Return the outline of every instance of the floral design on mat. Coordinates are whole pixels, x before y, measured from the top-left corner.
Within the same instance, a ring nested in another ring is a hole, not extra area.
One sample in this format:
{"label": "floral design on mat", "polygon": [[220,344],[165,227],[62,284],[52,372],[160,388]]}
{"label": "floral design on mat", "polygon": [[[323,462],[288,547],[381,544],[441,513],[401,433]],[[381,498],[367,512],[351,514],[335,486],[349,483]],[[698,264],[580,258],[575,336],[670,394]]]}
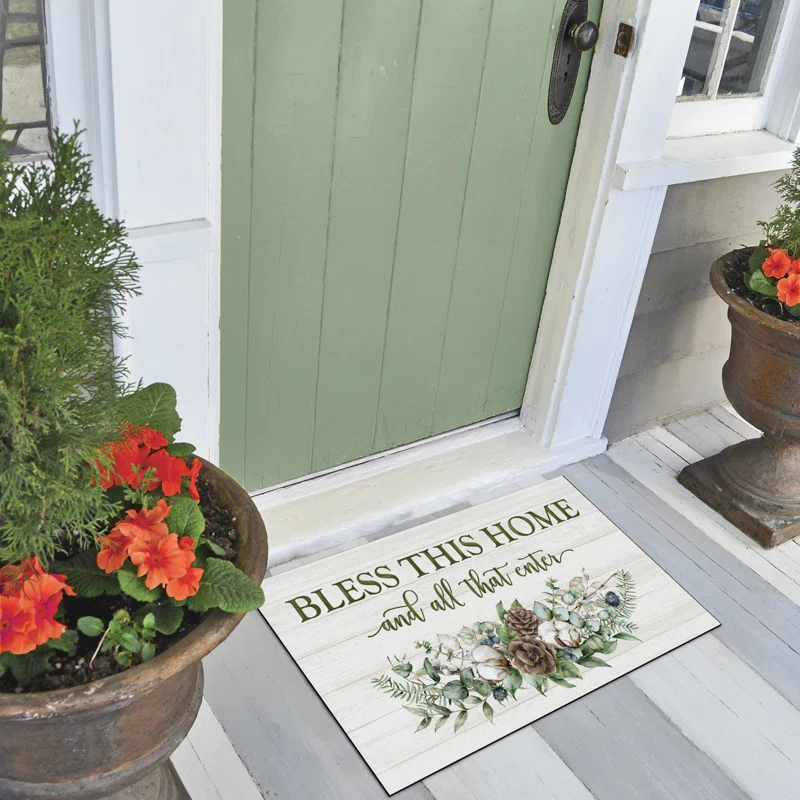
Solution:
{"label": "floral design on mat", "polygon": [[[415,642],[415,655],[390,658],[392,672],[400,678],[386,675],[373,679],[373,686],[402,702],[405,709],[421,719],[416,731],[425,730],[433,721],[436,732],[452,719],[455,732],[467,722],[470,712],[479,708],[489,721],[493,722],[495,705],[517,700],[518,691],[533,688],[543,695],[552,687],[574,688],[587,669],[611,666],[599,656],[612,654],[620,641],[640,641],[634,634],[638,626],[632,621],[636,606],[636,587],[630,572],[619,570],[601,582],[592,582],[584,569],[565,589],[553,578],[547,579],[543,601],[535,601],[529,609],[515,599],[507,611],[501,601],[496,606],[498,621],[481,621],[463,627],[457,635],[437,634],[438,643]],[[424,655],[420,668],[410,662]]]}

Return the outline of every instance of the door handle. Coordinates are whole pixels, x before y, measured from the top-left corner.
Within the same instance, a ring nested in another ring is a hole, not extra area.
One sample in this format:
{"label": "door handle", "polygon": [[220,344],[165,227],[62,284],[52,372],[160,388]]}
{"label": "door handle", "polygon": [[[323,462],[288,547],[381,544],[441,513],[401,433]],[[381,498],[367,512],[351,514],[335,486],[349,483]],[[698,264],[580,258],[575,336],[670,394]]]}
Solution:
{"label": "door handle", "polygon": [[593,50],[599,39],[599,30],[597,25],[588,18],[588,0],[567,0],[562,17],[555,46],[548,98],[548,113],[550,122],[555,125],[563,121],[569,108],[576,85],[582,53]]}

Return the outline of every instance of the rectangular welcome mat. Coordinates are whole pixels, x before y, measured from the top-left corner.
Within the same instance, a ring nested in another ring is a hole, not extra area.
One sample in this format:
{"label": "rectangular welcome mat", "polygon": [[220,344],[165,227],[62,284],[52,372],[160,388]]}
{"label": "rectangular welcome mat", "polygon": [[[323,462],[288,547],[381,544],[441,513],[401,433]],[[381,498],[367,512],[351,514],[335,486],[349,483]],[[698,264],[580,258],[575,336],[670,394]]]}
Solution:
{"label": "rectangular welcome mat", "polygon": [[262,613],[390,795],[717,626],[718,622],[563,477],[524,490],[268,579]]}

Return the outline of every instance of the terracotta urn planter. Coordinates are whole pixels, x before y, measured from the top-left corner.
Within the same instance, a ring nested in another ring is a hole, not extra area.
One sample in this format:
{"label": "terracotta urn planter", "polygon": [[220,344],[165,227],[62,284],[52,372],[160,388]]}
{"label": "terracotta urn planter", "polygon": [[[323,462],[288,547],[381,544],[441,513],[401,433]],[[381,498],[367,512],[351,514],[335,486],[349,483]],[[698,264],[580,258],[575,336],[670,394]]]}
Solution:
{"label": "terracotta urn planter", "polygon": [[[188,733],[197,715],[203,696],[202,658],[226,639],[242,618],[216,610],[186,637],[150,661],[114,676],[70,689],[28,694],[0,694],[0,799],[5,800],[55,800],[112,798],[116,800],[174,800],[188,797],[167,760]],[[236,518],[239,552],[236,565],[257,582],[262,582],[267,567],[267,538],[262,518],[244,489],[213,465],[203,462],[203,475],[213,486],[216,498]]]}
{"label": "terracotta urn planter", "polygon": [[723,386],[729,401],[742,417],[763,432],[762,437],[731,446],[716,455],[684,468],[679,477],[680,482],[737,527],[765,547],[772,547],[800,535],[800,325],[769,316],[729,290],[723,271],[727,256],[713,263],[710,282],[729,307],[728,315],[732,330],[730,357],[723,369]]}

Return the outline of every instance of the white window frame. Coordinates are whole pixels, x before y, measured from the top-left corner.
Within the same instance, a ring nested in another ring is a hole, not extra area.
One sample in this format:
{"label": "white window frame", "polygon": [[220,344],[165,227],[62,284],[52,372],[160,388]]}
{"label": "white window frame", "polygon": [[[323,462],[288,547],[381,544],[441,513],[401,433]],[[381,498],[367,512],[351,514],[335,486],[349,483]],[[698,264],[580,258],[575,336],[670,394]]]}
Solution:
{"label": "white window frame", "polygon": [[[800,34],[800,0],[785,0],[781,13],[776,39],[772,47],[762,94],[725,98],[710,98],[703,96],[676,100],[668,133],[668,138],[678,138],[748,131],[767,130],[780,138],[795,141],[798,133],[797,125],[785,125],[786,104],[795,104],[800,92],[800,72],[794,52]],[[735,15],[731,16],[720,37],[718,46],[726,49],[733,32],[732,28]],[[712,66],[709,88],[713,90],[721,78],[721,68]]]}

